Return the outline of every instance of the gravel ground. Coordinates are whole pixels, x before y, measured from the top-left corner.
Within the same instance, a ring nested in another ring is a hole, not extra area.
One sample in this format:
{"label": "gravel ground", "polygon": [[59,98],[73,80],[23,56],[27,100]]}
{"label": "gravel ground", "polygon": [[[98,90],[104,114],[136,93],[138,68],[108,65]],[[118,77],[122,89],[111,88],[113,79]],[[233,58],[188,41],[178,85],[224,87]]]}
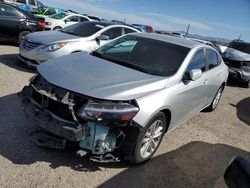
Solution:
{"label": "gravel ground", "polygon": [[28,81],[34,72],[21,67],[17,58],[18,50],[16,46],[5,45],[0,45],[0,162],[0,187],[103,187],[199,187],[226,187],[223,178],[223,173],[227,165],[235,155],[241,155],[250,158],[250,114],[250,89],[240,88],[235,85],[227,86],[224,92],[223,97],[216,111],[212,113],[200,113],[165,136],[161,145],[157,153],[151,160],[144,164],[138,166],[134,166],[127,162],[103,164],[92,162],[85,158],[80,158],[76,156],[74,150],[55,150],[40,148],[31,143],[29,135],[32,131],[32,127],[26,119],[21,109],[17,94]]}

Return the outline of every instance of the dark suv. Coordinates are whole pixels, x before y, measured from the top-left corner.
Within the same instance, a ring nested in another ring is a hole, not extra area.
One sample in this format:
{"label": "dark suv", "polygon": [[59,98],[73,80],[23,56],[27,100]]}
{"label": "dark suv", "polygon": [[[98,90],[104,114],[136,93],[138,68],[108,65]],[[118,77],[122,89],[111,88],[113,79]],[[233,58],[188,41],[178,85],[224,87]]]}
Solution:
{"label": "dark suv", "polygon": [[0,2],[0,41],[5,42],[15,42],[20,43],[23,37],[27,34],[31,32],[37,31],[41,31],[45,29],[45,23],[43,18],[38,18],[12,5]]}
{"label": "dark suv", "polygon": [[222,56],[225,62],[228,66],[229,68],[230,78],[233,78],[239,81],[245,85],[245,87],[250,87],[250,43],[245,42],[240,40],[234,40],[228,44],[228,48],[222,53]]}

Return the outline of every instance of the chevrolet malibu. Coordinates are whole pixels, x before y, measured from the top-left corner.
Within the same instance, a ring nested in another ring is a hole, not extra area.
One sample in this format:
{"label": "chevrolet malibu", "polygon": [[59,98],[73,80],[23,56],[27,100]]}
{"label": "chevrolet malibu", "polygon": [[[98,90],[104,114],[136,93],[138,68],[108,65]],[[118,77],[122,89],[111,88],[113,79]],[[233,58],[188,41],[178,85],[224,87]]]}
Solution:
{"label": "chevrolet malibu", "polygon": [[[38,66],[38,75],[31,79],[29,86],[25,86],[20,95],[25,113],[34,125],[39,127],[47,132],[40,135],[40,141],[46,136],[54,138],[57,147],[63,148],[67,140],[79,143],[79,155],[89,154],[93,160],[104,161],[123,159],[129,160],[136,164],[141,163],[151,158],[159,147],[164,134],[170,131],[202,110],[213,111],[217,107],[228,77],[228,69],[218,52],[212,47],[193,41],[165,35],[141,33],[142,34],[132,34],[121,37],[101,47],[90,54],[86,53],[77,53],[54,59]],[[46,145],[46,139],[39,144]]]}

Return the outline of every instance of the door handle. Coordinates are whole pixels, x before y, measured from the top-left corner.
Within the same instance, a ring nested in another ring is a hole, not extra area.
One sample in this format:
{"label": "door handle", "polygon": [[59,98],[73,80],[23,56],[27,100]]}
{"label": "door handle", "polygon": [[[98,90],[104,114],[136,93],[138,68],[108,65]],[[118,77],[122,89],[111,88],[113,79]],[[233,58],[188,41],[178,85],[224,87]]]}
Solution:
{"label": "door handle", "polygon": [[208,84],[208,79],[205,79],[204,82],[204,84]]}
{"label": "door handle", "polygon": [[219,73],[218,76],[221,77],[222,75],[222,73]]}

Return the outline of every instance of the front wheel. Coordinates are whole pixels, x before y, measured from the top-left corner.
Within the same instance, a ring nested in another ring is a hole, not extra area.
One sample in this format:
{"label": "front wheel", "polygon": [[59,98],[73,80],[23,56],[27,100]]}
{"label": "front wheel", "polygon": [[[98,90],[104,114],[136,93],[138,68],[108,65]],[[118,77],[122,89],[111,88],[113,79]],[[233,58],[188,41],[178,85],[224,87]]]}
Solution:
{"label": "front wheel", "polygon": [[137,139],[136,144],[134,150],[132,154],[131,162],[135,163],[133,164],[138,164],[146,161],[150,159],[154,154],[157,150],[161,142],[165,132],[166,128],[166,116],[161,112],[160,112],[154,116],[144,128],[139,135]]}

